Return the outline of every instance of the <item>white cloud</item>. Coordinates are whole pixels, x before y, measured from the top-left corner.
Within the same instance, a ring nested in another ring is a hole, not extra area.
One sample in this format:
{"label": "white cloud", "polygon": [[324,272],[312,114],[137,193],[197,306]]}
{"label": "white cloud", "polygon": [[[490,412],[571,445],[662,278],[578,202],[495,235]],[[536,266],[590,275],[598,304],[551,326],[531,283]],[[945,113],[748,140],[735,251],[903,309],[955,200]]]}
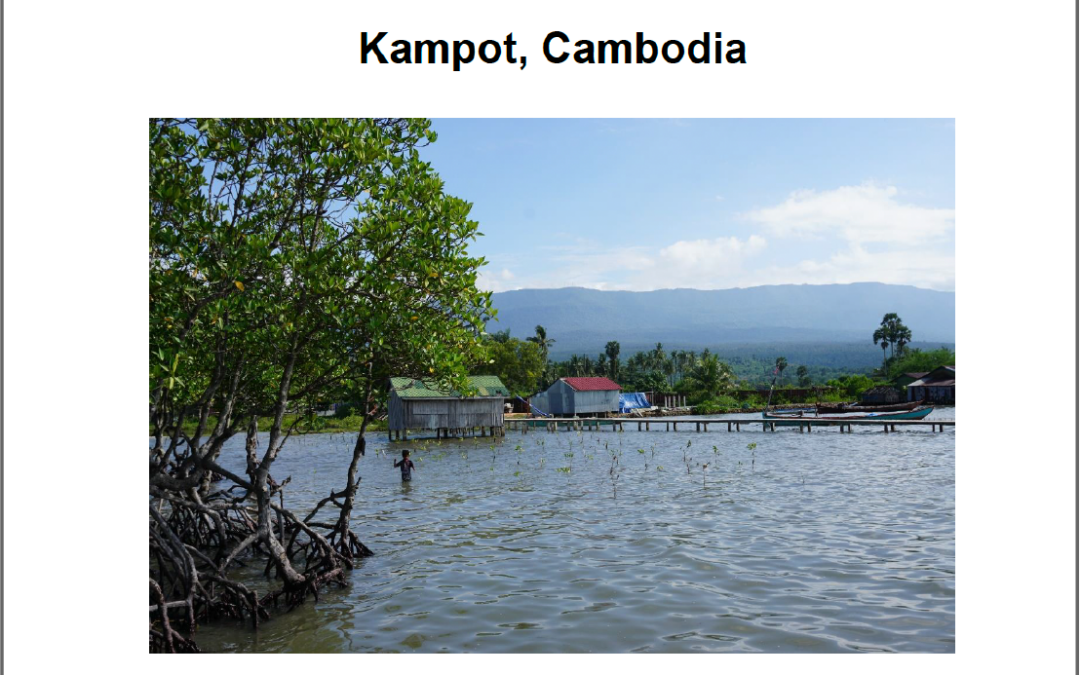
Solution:
{"label": "white cloud", "polygon": [[504,268],[499,272],[480,271],[478,274],[476,285],[480,290],[498,292],[514,289],[520,287],[511,283],[515,276],[508,269]]}
{"label": "white cloud", "polygon": [[708,275],[727,268],[737,267],[741,265],[742,258],[755,254],[766,247],[765,239],[757,235],[753,235],[744,242],[735,237],[696,240],[692,241],[679,241],[661,250],[659,256],[662,266],[671,271],[695,275],[704,274]]}
{"label": "white cloud", "polygon": [[[791,193],[782,203],[743,215],[761,227],[761,232],[742,239],[734,236],[680,240],[663,247],[629,245],[613,246],[611,241],[590,241],[571,234],[562,234],[563,244],[532,249],[531,272],[516,277],[506,268],[499,274],[482,274],[482,288],[489,290],[578,286],[603,290],[647,290],[682,287],[704,289],[743,287],[768,284],[824,284],[874,281],[950,291],[955,289],[954,210],[931,208],[902,203],[898,188],[868,183],[860,186],[846,186],[826,191],[802,190]],[[806,237],[820,240],[808,247]]]}
{"label": "white cloud", "polygon": [[869,282],[909,285],[943,291],[955,291],[955,256],[951,251],[896,249],[871,252],[859,244],[853,242],[847,249],[839,251],[825,261],[805,260],[787,267],[774,266],[758,270],[746,277],[743,285],[784,284],[819,284]]}
{"label": "white cloud", "polygon": [[647,290],[678,287],[709,288],[724,288],[734,285],[743,271],[743,262],[763,250],[767,245],[764,237],[753,235],[744,241],[734,237],[678,241],[659,250],[641,246],[625,246],[616,248],[592,247],[555,247],[545,272],[526,278],[510,276],[503,280],[497,275],[481,273],[478,285],[485,290],[509,290],[513,288],[545,288],[577,286],[602,290]]}
{"label": "white cloud", "polygon": [[779,205],[755,210],[744,215],[747,219],[764,227],[768,233],[779,236],[819,237],[825,235],[837,235],[850,242],[864,243],[875,242],[916,245],[947,238],[954,230],[955,210],[923,207],[902,203],[898,200],[899,190],[892,186],[881,186],[868,183],[860,186],[845,186],[829,191],[800,190],[791,193],[787,199]]}

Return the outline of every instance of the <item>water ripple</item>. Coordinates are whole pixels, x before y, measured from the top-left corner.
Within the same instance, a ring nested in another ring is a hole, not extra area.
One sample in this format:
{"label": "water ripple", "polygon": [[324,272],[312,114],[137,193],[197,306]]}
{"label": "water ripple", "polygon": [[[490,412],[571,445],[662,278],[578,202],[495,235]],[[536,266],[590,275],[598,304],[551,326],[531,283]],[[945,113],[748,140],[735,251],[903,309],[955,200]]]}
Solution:
{"label": "water ripple", "polygon": [[[532,433],[493,440],[421,441],[392,445],[372,434],[352,528],[377,555],[359,562],[347,590],[323,594],[322,599],[264,623],[257,634],[228,621],[202,627],[199,644],[216,651],[399,652],[955,652],[955,522],[954,431],[944,432],[769,433]],[[353,441],[347,434],[291,440],[274,468],[275,478],[294,477],[285,493],[286,506],[300,511],[339,485]],[[419,468],[412,484],[401,484],[390,460],[404,447],[410,448]],[[242,443],[227,445],[221,461],[242,472]]]}

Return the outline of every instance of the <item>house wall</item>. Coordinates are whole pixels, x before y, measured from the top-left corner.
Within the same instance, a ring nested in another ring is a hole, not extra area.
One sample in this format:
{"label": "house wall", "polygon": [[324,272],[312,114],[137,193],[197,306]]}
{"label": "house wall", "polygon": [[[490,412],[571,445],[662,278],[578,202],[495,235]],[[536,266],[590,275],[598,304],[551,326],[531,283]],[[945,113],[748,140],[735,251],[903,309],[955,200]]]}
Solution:
{"label": "house wall", "polygon": [[445,398],[441,399],[401,398],[392,392],[388,406],[388,426],[389,430],[412,429],[434,430],[439,429],[457,429],[479,427],[502,427],[504,416],[503,397],[482,397],[458,399]]}
{"label": "house wall", "polygon": [[616,389],[611,391],[572,391],[572,407],[571,414],[590,414],[610,412],[618,412],[619,406],[619,393]]}
{"label": "house wall", "polygon": [[557,380],[546,392],[548,404],[549,408],[543,408],[547,413],[557,416],[572,415],[574,410],[573,405],[573,396],[575,392],[563,380]]}
{"label": "house wall", "polygon": [[[551,414],[549,398],[546,392],[542,392],[532,396],[528,399],[531,405],[532,406],[546,414]],[[530,408],[529,413],[534,412]]]}
{"label": "house wall", "polygon": [[940,403],[955,404],[955,386],[942,387],[928,386],[908,386],[908,401],[920,401],[925,399],[935,403]]}

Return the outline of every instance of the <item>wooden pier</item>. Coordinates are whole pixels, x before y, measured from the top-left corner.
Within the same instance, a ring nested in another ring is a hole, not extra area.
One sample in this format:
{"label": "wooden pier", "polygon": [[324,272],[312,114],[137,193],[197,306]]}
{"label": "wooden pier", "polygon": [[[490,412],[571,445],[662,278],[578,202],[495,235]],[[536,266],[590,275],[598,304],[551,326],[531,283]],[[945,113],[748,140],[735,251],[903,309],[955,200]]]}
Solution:
{"label": "wooden pier", "polygon": [[504,423],[507,429],[516,430],[527,433],[531,430],[543,430],[553,433],[562,430],[568,431],[603,430],[604,426],[618,432],[625,431],[625,425],[637,425],[637,431],[648,432],[655,426],[662,431],[678,431],[679,424],[687,431],[692,425],[695,432],[708,432],[710,426],[725,428],[729,432],[741,432],[742,425],[751,428],[759,424],[763,431],[776,431],[778,427],[798,427],[800,433],[812,433],[815,427],[839,427],[840,433],[851,433],[855,426],[881,427],[885,433],[895,432],[899,428],[916,426],[929,427],[936,432],[944,432],[945,427],[955,427],[955,420],[877,420],[869,419],[835,420],[816,419],[811,417],[788,420],[774,420],[759,418],[745,418],[729,419],[683,417],[623,418],[528,418],[506,419]]}

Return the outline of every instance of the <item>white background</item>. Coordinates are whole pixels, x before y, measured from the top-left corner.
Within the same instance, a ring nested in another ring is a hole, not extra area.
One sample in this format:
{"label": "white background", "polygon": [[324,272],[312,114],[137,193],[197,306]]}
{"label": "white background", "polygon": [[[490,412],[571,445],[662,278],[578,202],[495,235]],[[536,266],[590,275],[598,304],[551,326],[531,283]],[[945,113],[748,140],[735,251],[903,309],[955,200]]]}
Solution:
{"label": "white background", "polygon": [[[76,672],[90,666],[121,672],[180,672],[182,668],[256,667],[273,673],[308,668],[538,672],[565,666],[819,672],[1066,672],[1075,666],[1075,397],[1075,7],[1067,2],[712,2],[375,3],[359,2],[10,2],[4,7],[4,665],[12,672]],[[881,657],[716,656],[708,657],[461,657],[208,657],[198,661],[147,656],[145,638],[145,474],[141,471],[146,368],[146,118],[161,115],[275,116],[584,117],[941,117],[956,119],[958,347],[963,375],[957,449],[957,654]],[[542,60],[541,41],[553,29],[576,39],[679,38],[686,42],[712,30],[746,43],[747,65],[552,65]],[[456,74],[447,66],[361,66],[358,41],[362,30],[390,32],[388,39],[501,39],[512,30],[528,68],[472,63]]]}

